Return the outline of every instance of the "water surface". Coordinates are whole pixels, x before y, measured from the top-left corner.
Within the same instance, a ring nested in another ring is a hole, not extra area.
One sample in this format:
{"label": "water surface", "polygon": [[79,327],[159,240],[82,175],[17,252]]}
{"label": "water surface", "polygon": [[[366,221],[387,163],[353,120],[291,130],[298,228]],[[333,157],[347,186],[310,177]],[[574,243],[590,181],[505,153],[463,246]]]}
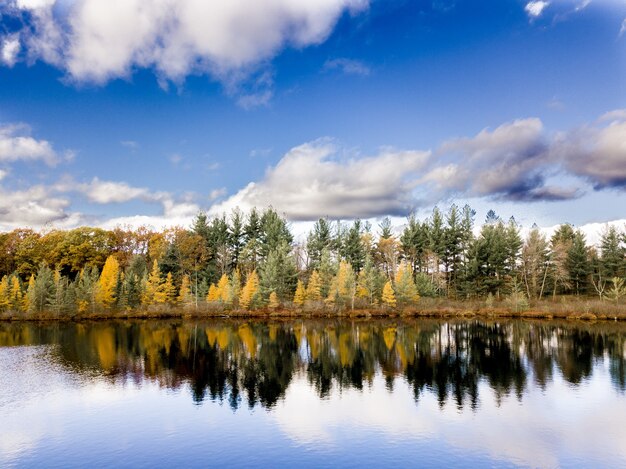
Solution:
{"label": "water surface", "polygon": [[146,467],[199,466],[380,467],[389,465],[433,467],[626,467],[626,326],[617,323],[579,324],[552,322],[450,322],[427,320],[258,322],[254,321],[216,320],[201,322],[165,321],[136,321],[52,324],[0,324],[0,467]]}

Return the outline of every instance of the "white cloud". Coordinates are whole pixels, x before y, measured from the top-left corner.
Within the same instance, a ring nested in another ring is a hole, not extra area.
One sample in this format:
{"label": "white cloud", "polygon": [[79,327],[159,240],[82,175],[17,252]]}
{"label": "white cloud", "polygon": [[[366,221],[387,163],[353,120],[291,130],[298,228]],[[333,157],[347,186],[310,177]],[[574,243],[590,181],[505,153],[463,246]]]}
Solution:
{"label": "white cloud", "polygon": [[338,59],[327,60],[324,65],[323,69],[327,71],[330,70],[338,70],[345,74],[352,75],[357,75],[366,76],[370,74],[370,68],[364,63],[358,60],[351,59],[345,58],[336,58]]}
{"label": "white cloud", "polygon": [[11,67],[17,62],[17,58],[21,48],[21,45],[18,37],[14,35],[6,38],[2,41],[2,45],[0,49],[0,62],[4,63],[6,66]]}
{"label": "white cloud", "polygon": [[615,109],[617,110],[610,111],[602,115],[598,120],[598,122],[609,122],[622,121],[626,121],[626,109]]}
{"label": "white cloud", "polygon": [[260,207],[272,206],[294,220],[305,220],[325,216],[336,218],[368,217],[383,214],[405,214],[411,211],[413,202],[411,194],[419,171],[423,169],[429,157],[430,152],[406,151],[385,151],[376,156],[359,158],[340,158],[337,154],[337,148],[327,140],[319,140],[293,148],[273,167],[268,169],[262,181],[250,184],[222,203],[211,208],[213,213],[218,213],[238,206],[245,210],[255,206]]}
{"label": "white cloud", "polygon": [[622,22],[619,33],[620,38],[626,31],[626,17]]}
{"label": "white cloud", "polygon": [[9,230],[21,227],[27,227],[40,228],[51,223],[60,227],[80,222],[80,215],[76,213],[72,216],[66,212],[66,208],[70,205],[70,201],[66,198],[54,196],[51,190],[45,186],[37,185],[24,190],[6,190],[0,186],[0,230]]}
{"label": "white cloud", "polygon": [[605,120],[611,120],[610,124],[604,127],[592,126],[586,126],[567,132],[559,134],[553,145],[553,151],[560,159],[567,170],[590,181],[596,189],[611,188],[617,188],[626,189],[626,116],[615,111],[604,116]]}
{"label": "white cloud", "polygon": [[9,163],[20,161],[42,161],[50,166],[54,166],[58,161],[58,157],[51,144],[45,140],[38,140],[31,137],[28,133],[28,127],[23,125],[6,125],[0,127],[0,162]]}
{"label": "white cloud", "polygon": [[443,143],[438,152],[443,160],[454,158],[454,163],[445,166],[437,165],[427,175],[425,179],[435,181],[440,187],[451,189],[473,196],[492,196],[512,200],[531,200],[553,198],[559,199],[571,191],[554,188],[547,190],[544,186],[546,170],[551,161],[551,157],[544,133],[541,120],[536,118],[528,118],[506,123],[493,130],[485,129],[473,137],[456,139]]}
{"label": "white cloud", "polygon": [[81,190],[87,197],[89,201],[101,204],[114,203],[121,203],[140,198],[143,199],[152,199],[153,197],[147,189],[133,187],[124,182],[102,181],[96,177],[88,184],[81,185]]}
{"label": "white cloud", "polygon": [[5,170],[0,169],[0,181],[1,181],[7,176],[8,172]]}
{"label": "white cloud", "polygon": [[[369,0],[243,0],[224,2],[197,0],[71,0],[60,2],[50,0],[16,0],[14,7],[31,10],[34,24],[23,28],[21,32],[30,57],[43,60],[64,69],[72,79],[81,82],[104,83],[113,78],[130,76],[135,68],[153,68],[161,78],[178,82],[191,73],[208,73],[225,83],[237,82],[260,64],[270,59],[286,46],[300,48],[320,43],[327,38],[340,16],[347,11],[353,13],[367,8]],[[241,104],[248,105],[255,99],[262,103],[269,98],[262,93],[255,98],[250,97]],[[11,4],[4,12],[11,14]]]}
{"label": "white cloud", "polygon": [[527,3],[525,7],[526,12],[531,19],[534,19],[540,17],[544,10],[549,6],[550,2],[542,0],[534,0]]}

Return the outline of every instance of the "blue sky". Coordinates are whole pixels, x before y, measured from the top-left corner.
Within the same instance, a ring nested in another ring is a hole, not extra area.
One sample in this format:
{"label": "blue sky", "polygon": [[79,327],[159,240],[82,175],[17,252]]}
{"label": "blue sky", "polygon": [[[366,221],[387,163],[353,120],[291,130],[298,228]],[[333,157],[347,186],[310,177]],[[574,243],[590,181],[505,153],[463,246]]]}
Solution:
{"label": "blue sky", "polygon": [[190,0],[7,0],[0,4],[0,229],[148,223],[156,227],[187,223],[201,209],[215,214],[233,208],[272,205],[296,222],[326,216],[345,219],[426,214],[435,205],[471,203],[481,219],[490,207],[506,217],[514,213],[523,224],[600,223],[626,218],[626,1],[519,1],[285,0],[217,2]]}

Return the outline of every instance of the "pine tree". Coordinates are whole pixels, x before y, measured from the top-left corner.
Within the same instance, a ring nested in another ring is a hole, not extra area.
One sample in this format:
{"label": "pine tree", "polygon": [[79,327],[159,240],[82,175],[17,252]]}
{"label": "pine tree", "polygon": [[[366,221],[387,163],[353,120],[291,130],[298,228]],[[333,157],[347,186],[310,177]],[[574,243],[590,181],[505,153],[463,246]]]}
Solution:
{"label": "pine tree", "polygon": [[419,300],[419,295],[410,270],[410,266],[406,262],[402,262],[398,268],[395,278],[395,294],[398,302],[402,304],[408,304],[416,302]]}
{"label": "pine tree", "polygon": [[238,305],[239,299],[241,292],[242,287],[241,286],[241,279],[239,269],[235,269],[231,274],[230,281],[230,295],[229,304],[235,307]]}
{"label": "pine tree", "polygon": [[327,249],[323,249],[321,256],[320,266],[318,271],[320,278],[320,292],[322,298],[327,298],[330,290],[332,281],[336,274],[338,268],[335,262],[332,260],[330,251]]}
{"label": "pine tree", "polygon": [[387,281],[383,287],[382,300],[383,304],[390,307],[394,308],[397,303],[395,294],[392,285],[391,281]]}
{"label": "pine tree", "polygon": [[293,300],[293,303],[298,306],[302,306],[304,304],[306,297],[306,293],[303,282],[299,280],[298,279],[296,289]]}
{"label": "pine tree", "polygon": [[568,269],[571,282],[577,295],[585,293],[587,286],[591,268],[589,261],[588,252],[584,234],[579,230],[575,232],[572,244],[567,254],[567,260],[566,264]]}

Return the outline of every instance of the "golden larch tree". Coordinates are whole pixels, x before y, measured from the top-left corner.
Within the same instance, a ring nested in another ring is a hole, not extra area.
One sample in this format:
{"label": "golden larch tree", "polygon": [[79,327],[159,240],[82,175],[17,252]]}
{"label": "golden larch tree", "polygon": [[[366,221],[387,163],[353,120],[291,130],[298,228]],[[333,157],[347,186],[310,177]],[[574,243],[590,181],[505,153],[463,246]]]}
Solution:
{"label": "golden larch tree", "polygon": [[209,288],[207,296],[207,302],[212,303],[216,302],[220,299],[219,290],[217,286],[213,283],[212,283]]}
{"label": "golden larch tree", "polygon": [[271,309],[277,309],[280,305],[280,303],[277,295],[275,291],[272,291],[269,296],[268,307]]}
{"label": "golden larch tree", "polygon": [[[153,304],[157,302],[157,294],[160,286],[163,282],[158,264],[159,263],[155,260],[151,271],[145,284],[144,291],[142,297],[142,303],[145,305],[149,305]],[[161,299],[161,294],[158,299]]]}
{"label": "golden larch tree", "polygon": [[155,296],[155,303],[174,303],[176,296],[176,288],[173,282],[173,278],[171,272],[169,272],[166,277],[165,281],[158,287]]}
{"label": "golden larch tree", "polygon": [[230,282],[228,276],[225,274],[223,274],[218,282],[217,286],[219,293],[219,300],[224,304],[229,304],[231,301]]}
{"label": "golden larch tree", "polygon": [[319,273],[316,269],[311,274],[307,287],[306,294],[306,300],[315,302],[321,300],[321,281]]}
{"label": "golden larch tree", "polygon": [[192,305],[194,300],[193,295],[191,288],[191,280],[189,275],[185,274],[182,278],[181,285],[179,290],[179,294],[177,298],[177,302],[183,306],[188,306]]}
{"label": "golden larch tree", "polygon": [[300,280],[298,280],[294,296],[293,303],[296,305],[301,306],[303,305],[306,298],[306,293],[303,282]]}
{"label": "golden larch tree", "polygon": [[391,281],[387,281],[384,286],[382,294],[382,302],[387,306],[391,307],[395,307],[397,303],[395,295]]}
{"label": "golden larch tree", "polygon": [[8,309],[10,302],[9,293],[10,295],[10,286],[8,277],[5,274],[0,282],[0,310]]}
{"label": "golden larch tree", "polygon": [[14,276],[11,281],[11,288],[9,297],[10,301],[10,305],[13,309],[18,310],[22,305],[23,301],[23,297],[20,282],[17,276]]}
{"label": "golden larch tree", "polygon": [[242,290],[239,300],[239,304],[245,309],[250,309],[256,306],[257,301],[258,303],[259,291],[259,278],[255,269],[248,276],[244,287]]}
{"label": "golden larch tree", "polygon": [[[96,290],[95,299],[97,303],[107,308],[113,306],[116,300],[115,296],[117,283],[119,274],[119,264],[117,260],[114,256],[107,257],[98,282],[98,286]],[[55,273],[55,283],[58,283],[58,279],[60,278],[60,274],[57,270]]]}

